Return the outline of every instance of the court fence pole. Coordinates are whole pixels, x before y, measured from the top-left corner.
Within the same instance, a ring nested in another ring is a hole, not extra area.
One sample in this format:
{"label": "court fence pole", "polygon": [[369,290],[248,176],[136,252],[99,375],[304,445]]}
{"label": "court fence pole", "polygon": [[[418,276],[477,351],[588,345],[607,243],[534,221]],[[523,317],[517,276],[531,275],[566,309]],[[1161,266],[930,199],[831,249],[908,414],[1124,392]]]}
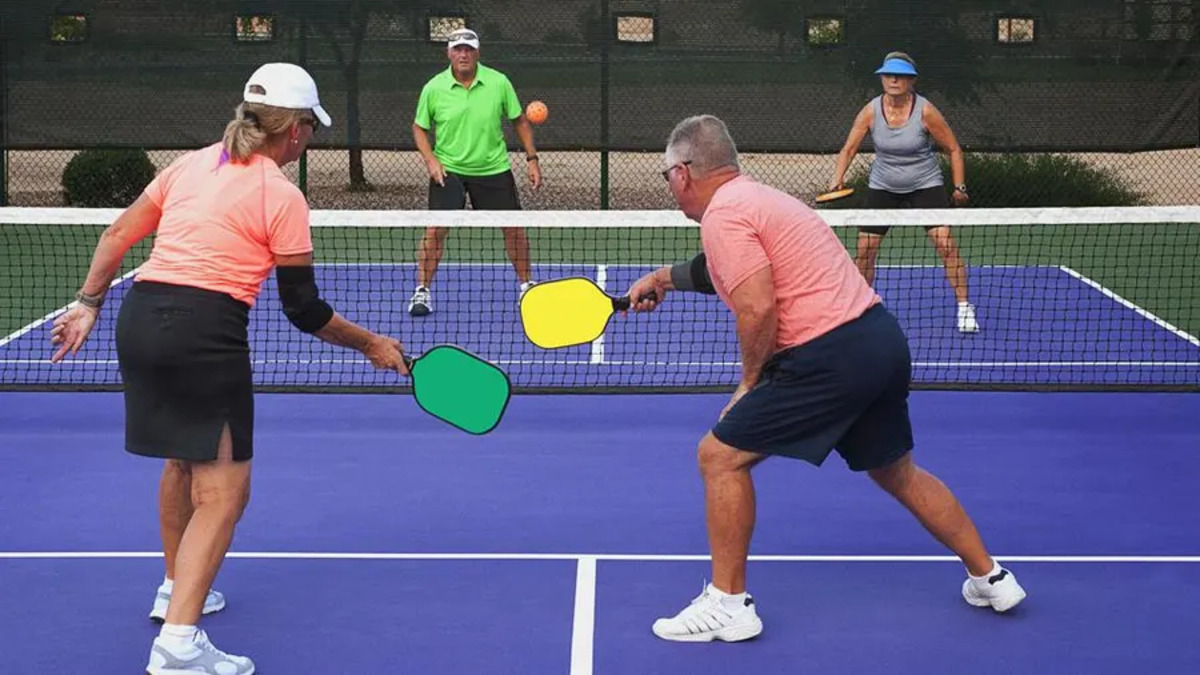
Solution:
{"label": "court fence pole", "polygon": [[8,141],[9,117],[7,75],[7,48],[6,27],[0,18],[0,206],[9,206],[9,182],[8,158],[9,146]]}
{"label": "court fence pole", "polygon": [[609,42],[615,31],[615,19],[610,16],[610,0],[600,0],[600,19],[599,24],[601,33],[599,37],[600,59],[600,210],[609,210],[609,60]]}

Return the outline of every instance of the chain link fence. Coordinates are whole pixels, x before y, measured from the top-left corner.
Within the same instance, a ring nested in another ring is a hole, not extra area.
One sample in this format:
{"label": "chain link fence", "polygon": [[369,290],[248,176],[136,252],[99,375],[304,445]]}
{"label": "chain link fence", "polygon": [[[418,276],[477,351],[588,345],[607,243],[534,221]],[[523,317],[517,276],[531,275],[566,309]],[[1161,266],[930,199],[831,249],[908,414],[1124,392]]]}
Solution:
{"label": "chain link fence", "polygon": [[[673,125],[688,114],[713,113],[726,120],[744,156],[745,168],[756,177],[806,199],[825,188],[855,115],[880,89],[874,71],[889,50],[907,51],[919,66],[918,90],[941,109],[970,158],[967,179],[975,195],[999,205],[1092,205],[1104,201],[1083,188],[1064,196],[1057,184],[1069,176],[1082,185],[1113,182],[1126,203],[1199,204],[1200,185],[1192,175],[1200,155],[1200,0],[962,0],[953,3],[915,0],[555,0],[394,1],[390,0],[178,0],[96,0],[68,5],[52,0],[24,0],[0,6],[0,125],[4,179],[0,199],[11,205],[61,206],[69,203],[62,175],[80,151],[137,149],[159,169],[183,152],[218,140],[252,69],[267,61],[301,62],[315,75],[335,126],[319,134],[303,161],[288,168],[317,208],[368,209],[425,208],[427,175],[412,140],[411,126],[421,86],[446,65],[445,35],[464,24],[481,34],[481,61],[508,74],[523,102],[546,101],[551,115],[535,132],[545,183],[536,193],[529,188],[521,153],[511,155],[526,209],[650,209],[672,207],[660,178],[662,148]],[[988,159],[1053,155],[1049,178],[1028,174],[1030,165]],[[864,171],[871,158],[869,137],[850,174]]]}

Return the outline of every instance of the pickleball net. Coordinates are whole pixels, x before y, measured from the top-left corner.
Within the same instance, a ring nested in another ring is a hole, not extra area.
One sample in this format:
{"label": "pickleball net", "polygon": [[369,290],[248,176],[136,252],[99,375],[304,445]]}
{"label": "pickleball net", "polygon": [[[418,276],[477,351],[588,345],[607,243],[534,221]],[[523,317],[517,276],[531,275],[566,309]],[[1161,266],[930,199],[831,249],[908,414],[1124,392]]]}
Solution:
{"label": "pickleball net", "polygon": [[[1198,390],[1200,381],[1200,207],[1144,207],[908,210],[904,211],[821,210],[854,256],[858,225],[890,225],[877,260],[875,287],[909,335],[916,388]],[[457,344],[503,367],[518,392],[692,391],[733,388],[740,374],[734,318],[716,297],[674,292],[656,313],[613,317],[603,337],[590,344],[547,352],[530,344],[520,328],[518,279],[505,250],[502,227],[525,227],[535,281],[585,275],[616,296],[653,267],[687,259],[699,249],[699,225],[670,211],[489,212],[313,211],[313,226],[321,293],[340,313],[377,331],[397,336],[415,354],[441,344]],[[0,389],[114,390],[121,386],[113,334],[122,299],[150,242],[132,249],[111,291],[99,325],[81,353],[61,364],[50,364],[49,329],[82,282],[99,235],[119,211],[65,208],[4,208],[0,210]],[[255,383],[261,391],[404,391],[407,383],[394,374],[375,371],[358,353],[328,345],[291,327],[282,312],[273,278],[268,279],[250,320]],[[957,303],[941,259],[924,227],[948,224],[968,269],[968,292],[979,330],[961,333]],[[417,281],[417,250],[426,227],[448,226],[443,260],[431,285],[433,313],[416,319],[407,312]]]}

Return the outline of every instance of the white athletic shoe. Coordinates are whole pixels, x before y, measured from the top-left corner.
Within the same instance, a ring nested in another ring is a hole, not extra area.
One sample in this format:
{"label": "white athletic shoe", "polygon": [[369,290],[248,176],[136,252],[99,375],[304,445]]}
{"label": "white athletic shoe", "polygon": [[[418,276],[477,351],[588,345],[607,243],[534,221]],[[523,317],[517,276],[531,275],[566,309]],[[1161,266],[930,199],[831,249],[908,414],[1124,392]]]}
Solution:
{"label": "white athletic shoe", "polygon": [[652,629],[655,635],[665,640],[685,642],[709,642],[715,640],[734,642],[752,638],[762,633],[763,625],[757,614],[753,599],[748,594],[740,606],[731,608],[711,591],[711,585],[706,584],[701,594],[694,599],[689,606],[671,618],[660,618],[654,622]]}
{"label": "white athletic shoe", "polygon": [[[171,597],[171,593],[164,588],[161,584],[157,591],[152,610],[149,615],[152,620],[160,624],[164,622]],[[211,589],[207,594],[201,614],[206,615],[218,612],[225,608],[226,602],[222,593]]]}
{"label": "white athletic shoe", "polygon": [[979,331],[979,325],[976,318],[974,305],[965,302],[958,304],[957,324],[959,332],[966,333],[973,333]]}
{"label": "white athletic shoe", "polygon": [[411,316],[424,316],[430,314],[432,310],[431,290],[423,286],[418,286],[410,300],[408,310]]}
{"label": "white athletic shoe", "polygon": [[520,289],[518,301],[518,311],[520,308],[520,304],[523,297],[529,290],[538,283],[535,281],[531,280],[520,284]]}
{"label": "white athletic shoe", "polygon": [[160,636],[154,640],[146,669],[147,675],[252,675],[256,672],[254,664],[249,658],[227,654],[217,648],[211,643],[203,630],[198,630],[192,643],[181,648],[169,646]]}
{"label": "white athletic shoe", "polygon": [[1005,612],[1019,604],[1026,596],[1026,592],[1017,581],[1016,576],[1010,571],[1000,566],[1000,571],[982,580],[977,581],[969,577],[963,584],[962,593],[966,602],[976,607],[990,607],[997,612]]}

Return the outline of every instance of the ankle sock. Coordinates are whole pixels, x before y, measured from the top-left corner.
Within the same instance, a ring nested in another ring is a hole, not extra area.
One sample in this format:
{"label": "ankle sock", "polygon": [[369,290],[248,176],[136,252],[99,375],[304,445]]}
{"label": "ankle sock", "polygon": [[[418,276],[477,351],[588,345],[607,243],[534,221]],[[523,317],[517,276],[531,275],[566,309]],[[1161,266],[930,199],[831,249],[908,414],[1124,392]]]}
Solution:
{"label": "ankle sock", "polygon": [[708,586],[708,593],[718,599],[726,610],[732,612],[743,607],[747,596],[746,592],[734,594],[727,593],[717,588],[710,583]]}
{"label": "ankle sock", "polygon": [[170,647],[183,647],[189,645],[194,641],[198,629],[195,625],[181,625],[164,623],[160,631],[160,639]]}
{"label": "ankle sock", "polygon": [[993,560],[993,567],[991,571],[981,576],[976,576],[968,574],[971,580],[979,586],[987,586],[989,578],[1000,573],[1001,569],[1002,569],[998,562]]}

